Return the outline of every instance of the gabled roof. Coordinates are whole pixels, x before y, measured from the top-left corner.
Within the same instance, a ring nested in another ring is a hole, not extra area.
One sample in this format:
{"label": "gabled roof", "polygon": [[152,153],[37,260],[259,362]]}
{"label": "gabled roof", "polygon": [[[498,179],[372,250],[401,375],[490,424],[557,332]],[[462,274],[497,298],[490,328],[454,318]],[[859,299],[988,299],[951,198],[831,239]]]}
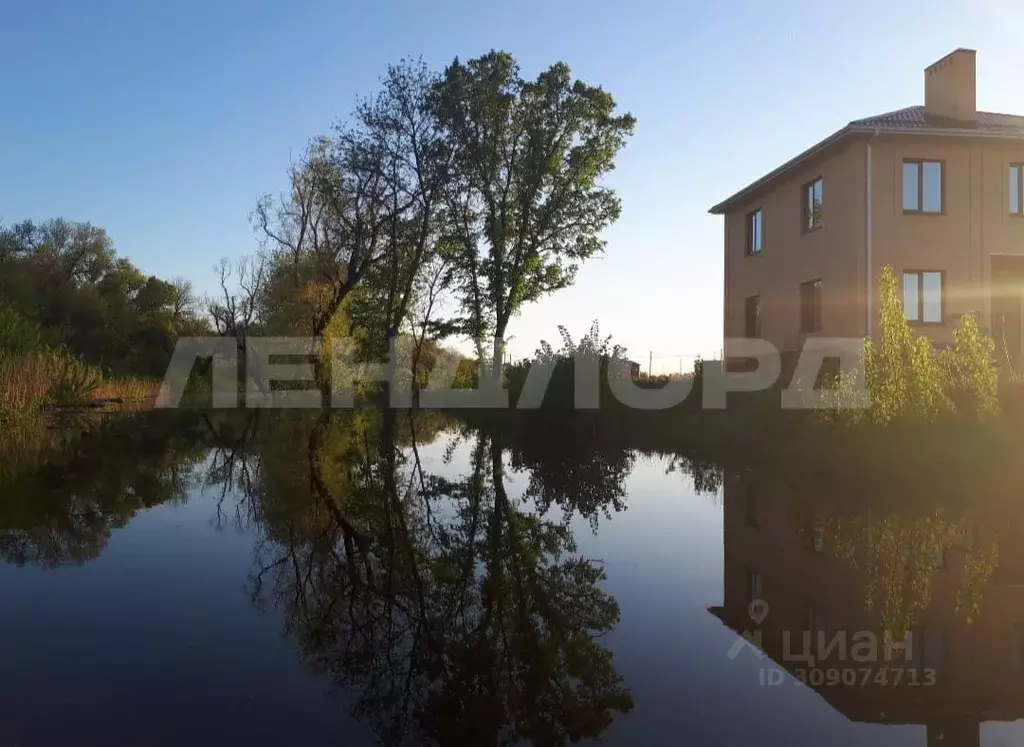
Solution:
{"label": "gabled roof", "polygon": [[975,122],[958,121],[927,114],[924,106],[917,105],[853,121],[841,129],[760,178],[720,203],[712,207],[709,212],[713,214],[724,214],[731,208],[745,201],[759,190],[817,154],[845,139],[860,134],[882,133],[895,134],[926,134],[937,135],[1012,138],[1024,138],[1024,116],[979,111]]}
{"label": "gabled roof", "polygon": [[925,107],[917,105],[850,122],[850,127],[880,128],[887,131],[917,130],[921,129],[954,130],[960,131],[967,130],[981,133],[1002,134],[1014,137],[1024,137],[1024,116],[978,111],[976,122],[965,122],[928,115],[925,111]]}

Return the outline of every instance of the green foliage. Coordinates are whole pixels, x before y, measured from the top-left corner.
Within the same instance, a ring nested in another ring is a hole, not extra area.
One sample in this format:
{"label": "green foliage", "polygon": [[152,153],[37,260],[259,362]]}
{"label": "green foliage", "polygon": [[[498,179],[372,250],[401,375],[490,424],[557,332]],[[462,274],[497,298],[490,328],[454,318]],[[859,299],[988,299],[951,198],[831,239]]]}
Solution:
{"label": "green foliage", "polygon": [[508,53],[494,51],[465,63],[455,60],[445,71],[430,100],[444,138],[454,155],[448,199],[452,207],[452,258],[463,311],[462,332],[478,341],[494,336],[493,366],[500,364],[507,323],[525,304],[572,284],[579,264],[604,249],[600,233],[618,218],[621,204],[613,190],[600,186],[600,179],[614,168],[614,160],[633,130],[636,121],[630,114],[617,114],[614,99],[600,88],[573,79],[567,65],[557,62],[533,80],[524,80],[515,59]]}
{"label": "green foliage", "polygon": [[478,387],[479,381],[479,368],[474,360],[467,358],[460,358],[457,365],[456,374],[452,384],[453,388],[460,389],[474,389]]}
{"label": "green foliage", "polygon": [[875,423],[884,424],[906,417],[931,420],[952,410],[952,403],[944,392],[942,372],[929,341],[926,337],[915,337],[905,316],[898,293],[896,277],[892,267],[885,266],[879,282],[879,300],[880,308],[879,331],[880,343],[877,347],[870,341],[865,343],[863,356],[866,384],[870,400],[869,418]]}
{"label": "green foliage", "polygon": [[16,355],[23,355],[38,351],[43,347],[41,333],[38,325],[28,320],[5,302],[0,301],[0,351]]}
{"label": "green foliage", "polygon": [[829,519],[823,523],[828,545],[836,555],[864,573],[864,607],[879,611],[884,629],[900,640],[918,621],[921,614],[929,605],[937,561],[946,550],[956,547],[964,552],[966,568],[957,591],[956,609],[969,624],[980,616],[986,586],[998,564],[998,544],[993,537],[965,518],[950,518],[937,509],[932,515],[913,517],[897,515]]}
{"label": "green foliage", "polygon": [[57,406],[75,406],[87,403],[92,399],[93,392],[102,384],[102,375],[97,369],[79,360],[66,350],[61,350],[53,355],[54,374],[53,381],[47,393],[47,403]]}
{"label": "green foliage", "polygon": [[137,373],[158,376],[164,373],[178,336],[199,334],[207,327],[199,317],[191,287],[184,281],[169,282],[143,275],[129,260],[117,257],[106,231],[90,224],[56,219],[37,224],[28,221],[0,228],[0,299],[0,349],[19,354],[65,347],[89,363],[120,374]]}
{"label": "green foliage", "polygon": [[866,340],[862,353],[862,364],[868,403],[866,410],[852,406],[858,397],[856,374],[847,373],[831,382],[828,405],[820,415],[824,420],[852,423],[863,421],[881,425],[902,421],[932,422],[943,416],[954,415],[982,419],[998,413],[998,379],[992,358],[994,343],[980,331],[974,313],[965,314],[954,331],[955,345],[936,354],[928,337],[914,335],[904,313],[893,268],[886,265],[879,280],[879,345]]}
{"label": "green foliage", "polygon": [[558,405],[564,407],[574,407],[576,384],[576,361],[596,362],[602,387],[606,387],[609,372],[617,376],[629,376],[626,348],[612,342],[611,336],[601,337],[598,321],[594,320],[588,333],[577,343],[564,325],[558,327],[562,345],[557,351],[543,339],[532,360],[524,360],[506,367],[504,373],[507,386],[510,392],[511,401],[515,402],[522,390],[531,367],[537,364],[551,366],[553,370],[544,398],[545,406]]}
{"label": "green foliage", "polygon": [[955,346],[941,351],[939,359],[944,371],[950,396],[955,404],[957,412],[983,419],[999,413],[998,387],[998,375],[991,357],[995,347],[993,340],[981,332],[974,314],[969,312],[963,316],[954,332]]}

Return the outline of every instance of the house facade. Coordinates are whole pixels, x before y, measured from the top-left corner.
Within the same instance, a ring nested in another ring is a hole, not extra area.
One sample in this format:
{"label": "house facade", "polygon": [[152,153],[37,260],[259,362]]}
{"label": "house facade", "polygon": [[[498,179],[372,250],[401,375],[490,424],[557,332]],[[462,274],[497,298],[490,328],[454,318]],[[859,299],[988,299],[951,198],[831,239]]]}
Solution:
{"label": "house facade", "polygon": [[1024,352],[1024,117],[976,110],[976,52],[959,48],[924,70],[924,104],[854,121],[714,207],[710,213],[724,215],[724,331],[726,360],[732,359],[730,339],[758,337],[773,343],[782,354],[796,354],[809,336],[875,338],[878,324],[877,285],[883,266],[894,267],[907,319],[938,345],[953,343],[952,331],[963,314],[972,310],[997,343],[997,358],[1019,360]]}
{"label": "house facade", "polygon": [[[905,541],[895,548],[870,539],[870,533],[840,533],[841,523],[828,521],[834,487],[815,495],[754,480],[746,475],[726,475],[723,487],[723,604],[708,610],[739,634],[757,627],[764,654],[796,677],[806,678],[808,666],[824,672],[857,670],[856,680],[808,682],[832,707],[852,721],[879,724],[916,724],[926,727],[928,745],[979,747],[982,722],[1024,719],[1024,525],[1019,514],[1007,521],[981,500],[970,529],[936,553],[924,526],[935,518],[894,514],[883,518],[892,526],[899,526]],[[851,642],[868,632],[877,641],[906,639],[887,625],[885,614],[910,616],[909,647],[887,659],[882,646],[867,658],[853,658],[850,645],[826,648],[837,639]],[[964,544],[973,539],[979,548],[995,542],[994,565],[982,571]],[[764,619],[752,621],[749,604],[756,598],[763,602]],[[844,515],[847,527],[863,522],[870,509],[859,516]],[[898,584],[899,595],[878,594],[885,584]],[[812,651],[817,657],[812,664],[798,656]],[[978,607],[968,612],[967,598],[978,600]],[[813,650],[804,644],[805,632],[812,636]],[[853,496],[845,495],[847,509]]]}

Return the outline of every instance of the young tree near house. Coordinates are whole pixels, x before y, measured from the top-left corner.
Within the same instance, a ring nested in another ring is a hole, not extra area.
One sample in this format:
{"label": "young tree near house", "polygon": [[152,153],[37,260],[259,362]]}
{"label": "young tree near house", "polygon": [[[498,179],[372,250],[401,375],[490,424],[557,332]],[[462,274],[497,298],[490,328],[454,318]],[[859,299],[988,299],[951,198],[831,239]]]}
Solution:
{"label": "young tree near house", "polygon": [[573,79],[567,65],[556,63],[532,81],[522,79],[516,60],[508,53],[493,52],[464,64],[456,58],[435,87],[430,101],[440,126],[453,151],[453,171],[448,198],[459,288],[463,308],[462,331],[475,338],[482,363],[484,359],[483,339],[492,337],[492,375],[499,375],[505,334],[511,317],[527,303],[572,284],[578,264],[603,249],[600,233],[618,218],[621,204],[613,191],[598,184],[600,178],[613,169],[615,158],[636,124],[631,114],[616,114],[614,98],[601,89]]}

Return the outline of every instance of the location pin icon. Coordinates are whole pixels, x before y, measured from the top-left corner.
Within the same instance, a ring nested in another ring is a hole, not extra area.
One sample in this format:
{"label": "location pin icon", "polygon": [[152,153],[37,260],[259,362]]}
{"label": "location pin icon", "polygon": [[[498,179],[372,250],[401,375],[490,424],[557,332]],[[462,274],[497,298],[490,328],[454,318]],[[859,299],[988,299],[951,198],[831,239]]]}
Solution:
{"label": "location pin icon", "polygon": [[749,604],[748,611],[749,617],[754,621],[756,625],[760,625],[767,616],[769,611],[768,603],[760,599],[755,599]]}

